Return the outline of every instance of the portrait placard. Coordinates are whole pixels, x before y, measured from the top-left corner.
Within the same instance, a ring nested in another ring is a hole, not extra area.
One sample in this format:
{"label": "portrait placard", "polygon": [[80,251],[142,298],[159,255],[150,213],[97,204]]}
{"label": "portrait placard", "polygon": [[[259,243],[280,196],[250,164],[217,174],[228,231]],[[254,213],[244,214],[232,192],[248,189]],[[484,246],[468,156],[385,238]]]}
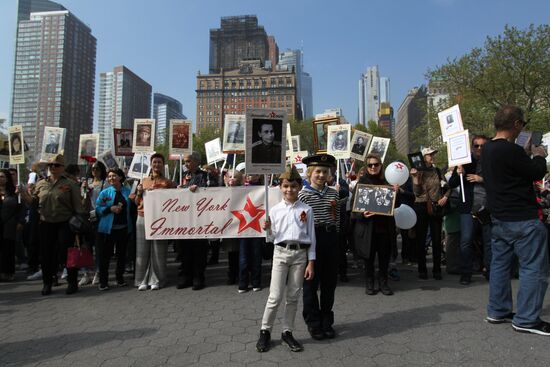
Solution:
{"label": "portrait placard", "polygon": [[115,158],[112,153],[112,150],[109,149],[101,154],[98,158],[98,160],[102,161],[105,165],[107,169],[116,168],[120,167],[119,166]]}
{"label": "portrait placard", "polygon": [[24,150],[23,129],[21,125],[17,125],[15,126],[11,126],[8,128],[9,150],[9,161],[11,165],[23,164],[25,161]]}
{"label": "portrait placard", "polygon": [[221,142],[220,138],[217,138],[205,143],[205,150],[207,159],[207,163],[210,165],[215,163],[226,159],[227,155],[222,152],[221,146]]}
{"label": "portrait placard", "polygon": [[449,167],[457,167],[455,166],[471,163],[471,152],[470,145],[468,129],[460,132],[448,136],[447,147],[447,151],[448,157]]}
{"label": "portrait placard", "polygon": [[377,137],[373,137],[372,140],[371,144],[368,151],[368,154],[374,154],[378,155],[381,159],[383,163],[385,158],[387,151],[389,147],[390,140],[389,138]]}
{"label": "portrait placard", "polygon": [[292,152],[295,153],[299,152],[301,150],[300,137],[299,135],[293,135],[295,136],[291,136],[292,146]]}
{"label": "portrait placard", "polygon": [[79,138],[79,164],[85,164],[88,159],[97,158],[98,152],[99,134],[81,134]]}
{"label": "portrait placard", "polygon": [[447,142],[450,135],[460,132],[464,130],[463,124],[458,104],[451,107],[438,113],[438,115],[442,136],[442,141]]}
{"label": "portrait placard", "polygon": [[327,153],[334,156],[337,159],[345,159],[350,158],[350,147],[351,125],[347,124],[342,125],[328,125],[328,138]]}
{"label": "portrait placard", "polygon": [[9,162],[9,140],[7,135],[0,134],[0,162]]}
{"label": "portrait placard", "polygon": [[286,160],[285,152],[283,143],[286,139],[286,133],[287,115],[285,110],[261,109],[248,109],[246,115],[246,137],[245,141],[246,151],[245,159],[247,171],[247,174],[278,174],[284,172],[285,168]]}
{"label": "portrait placard", "polygon": [[328,126],[338,125],[340,121],[338,117],[330,117],[332,118],[327,118],[313,121],[313,129],[314,145],[314,149],[317,154],[322,153],[327,153]]}
{"label": "portrait placard", "polygon": [[138,153],[134,154],[127,176],[136,179],[140,179],[149,175],[150,171],[150,162],[153,152],[150,152],[146,154]]}
{"label": "portrait placard", "polygon": [[224,125],[223,142],[223,153],[227,153],[236,154],[234,153],[242,154],[245,150],[245,146],[246,116],[244,115],[225,115]]}
{"label": "portrait placard", "polygon": [[416,153],[411,153],[407,155],[411,168],[415,168],[419,171],[425,170],[427,169],[423,156],[421,152],[414,152]]}
{"label": "portrait placard", "polygon": [[115,152],[115,156],[132,156],[133,154],[132,148],[133,138],[133,129],[122,129],[114,128],[113,132]]}
{"label": "portrait placard", "polygon": [[303,180],[307,178],[307,165],[302,163],[295,163],[297,164],[293,164],[296,169]]}
{"label": "portrait placard", "polygon": [[175,154],[179,155],[190,154],[192,153],[192,124],[191,120],[186,120],[172,119],[170,120],[169,143],[169,152],[171,155]]}
{"label": "portrait placard", "polygon": [[351,146],[352,146],[350,154],[350,158],[356,159],[360,161],[364,161],[366,156],[373,137],[373,135],[359,130],[355,130],[351,142]]}
{"label": "portrait placard", "polygon": [[60,128],[56,127],[46,126],[44,129],[42,148],[40,156],[42,161],[47,161],[53,157],[58,154],[64,154],[64,145],[66,130],[65,128]]}
{"label": "portrait placard", "polygon": [[155,120],[151,119],[134,119],[134,131],[132,151],[135,153],[149,153],[154,151],[155,124]]}
{"label": "portrait placard", "polygon": [[395,192],[391,186],[379,185],[357,184],[356,187],[356,194],[354,195],[354,199],[352,211],[355,212],[365,212],[374,213],[380,215],[392,216],[396,198]]}

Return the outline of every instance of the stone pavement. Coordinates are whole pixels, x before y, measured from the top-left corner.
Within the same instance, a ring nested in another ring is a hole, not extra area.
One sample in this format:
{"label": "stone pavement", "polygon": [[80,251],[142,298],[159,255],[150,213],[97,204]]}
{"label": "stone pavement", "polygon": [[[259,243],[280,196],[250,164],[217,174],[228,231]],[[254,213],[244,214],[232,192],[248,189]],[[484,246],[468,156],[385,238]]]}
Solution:
{"label": "stone pavement", "polygon": [[[394,296],[365,296],[361,270],[351,270],[351,282],[338,284],[335,307],[337,339],[312,341],[299,314],[295,336],[304,343],[305,351],[294,354],[280,343],[280,320],[274,325],[272,350],[261,354],[254,350],[268,290],[238,294],[235,286],[225,286],[225,263],[207,269],[207,288],[201,291],[177,290],[173,284],[156,292],[140,292],[130,287],[101,292],[89,285],[74,295],[66,296],[62,285],[49,297],[40,296],[41,281],[21,281],[0,284],[0,366],[269,366],[430,366],[550,366],[550,338],[514,332],[509,324],[491,325],[483,322],[488,285],[480,275],[470,287],[459,286],[457,276],[446,275],[442,281],[418,281],[413,267],[401,266],[402,280],[391,284],[396,292]],[[550,320],[550,300],[546,298],[543,317]],[[175,279],[176,264],[170,263],[171,279]],[[269,265],[265,265],[265,277],[267,285]]]}

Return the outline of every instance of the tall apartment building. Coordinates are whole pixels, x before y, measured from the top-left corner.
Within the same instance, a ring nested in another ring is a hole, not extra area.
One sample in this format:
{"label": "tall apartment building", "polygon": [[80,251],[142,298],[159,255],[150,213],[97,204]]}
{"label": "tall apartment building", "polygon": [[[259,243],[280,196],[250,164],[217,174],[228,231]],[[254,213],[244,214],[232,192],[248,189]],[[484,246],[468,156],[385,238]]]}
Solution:
{"label": "tall apartment building", "polygon": [[197,131],[209,126],[222,128],[225,114],[244,114],[248,108],[282,108],[286,110],[290,119],[294,118],[297,114],[296,87],[296,77],[294,71],[272,71],[262,68],[260,60],[253,61],[242,61],[240,69],[197,76],[197,112],[196,121]]}
{"label": "tall apartment building", "polygon": [[98,132],[100,135],[99,152],[103,152],[113,146],[113,128],[133,128],[134,118],[150,118],[151,114],[151,102],[152,88],[150,84],[146,82],[126,67],[122,65],[113,68],[113,71],[100,73],[99,113],[98,120]]}
{"label": "tall apartment building", "polygon": [[369,121],[378,121],[378,112],[380,105],[380,80],[378,66],[374,66],[368,67],[366,73],[361,75],[361,78],[359,82],[359,123],[366,126]]}
{"label": "tall apartment building", "polygon": [[391,104],[390,97],[390,79],[387,77],[380,77],[380,103],[387,103]]}
{"label": "tall apartment building", "polygon": [[260,60],[263,67],[270,57],[268,36],[263,26],[259,26],[257,17],[254,15],[246,15],[242,16],[221,17],[221,28],[210,29],[210,40],[209,73],[219,73],[223,70],[227,71],[238,68],[240,61],[255,59]]}
{"label": "tall apartment building", "polygon": [[160,93],[154,93],[153,100],[153,117],[156,121],[156,140],[157,144],[164,144],[166,141],[170,119],[184,119],[188,118],[182,113],[182,105],[178,100]]}
{"label": "tall apartment building", "polygon": [[280,53],[277,68],[279,70],[285,70],[289,71],[294,70],[297,78],[297,103],[299,104],[299,108],[301,112],[301,118],[308,118],[313,116],[312,99],[311,76],[304,72],[302,52],[296,49],[294,50],[287,50]]}
{"label": "tall apartment building", "polygon": [[425,116],[425,108],[423,108],[427,101],[427,91],[425,86],[411,88],[398,110],[398,113],[395,136],[396,147],[398,152],[403,155],[410,153],[420,148],[411,141],[411,134],[422,122]]}
{"label": "tall apartment building", "polygon": [[47,0],[20,0],[18,7],[18,20],[10,124],[15,125],[22,125],[24,130],[24,138],[29,148],[30,159],[35,159],[40,151],[45,126],[66,127],[65,155],[70,162],[76,162],[80,134],[92,133],[96,51],[96,40],[89,27],[60,5]]}

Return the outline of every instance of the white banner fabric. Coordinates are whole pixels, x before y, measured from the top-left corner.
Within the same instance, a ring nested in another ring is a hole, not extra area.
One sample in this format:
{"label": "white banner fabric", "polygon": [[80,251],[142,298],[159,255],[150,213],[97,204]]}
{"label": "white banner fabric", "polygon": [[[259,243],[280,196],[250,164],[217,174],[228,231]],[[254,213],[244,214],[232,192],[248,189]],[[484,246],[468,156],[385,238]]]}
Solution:
{"label": "white banner fabric", "polygon": [[[262,228],[265,218],[265,188],[261,186],[249,186],[227,188],[223,187],[207,188],[202,188],[193,193],[186,189],[160,189],[146,192],[144,196],[145,233],[148,240],[186,239],[207,238],[230,238],[265,237],[265,232]],[[270,188],[269,196],[269,209],[282,200],[282,194],[278,187]]]}

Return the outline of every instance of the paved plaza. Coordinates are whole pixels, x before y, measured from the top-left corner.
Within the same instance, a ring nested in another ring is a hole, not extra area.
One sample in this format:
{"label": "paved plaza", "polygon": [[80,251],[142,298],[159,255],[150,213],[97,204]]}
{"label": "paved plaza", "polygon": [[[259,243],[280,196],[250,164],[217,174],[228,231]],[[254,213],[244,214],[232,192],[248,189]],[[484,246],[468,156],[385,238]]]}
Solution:
{"label": "paved plaza", "polygon": [[[207,288],[201,291],[177,290],[175,286],[176,263],[170,262],[171,284],[159,291],[138,292],[134,287],[116,288],[100,293],[96,287],[87,286],[75,295],[64,295],[65,285],[55,288],[51,297],[40,296],[41,281],[20,281],[0,284],[0,366],[245,366],[431,366],[550,366],[550,338],[514,332],[510,324],[490,325],[483,321],[488,288],[487,282],[478,275],[470,287],[459,286],[457,276],[448,275],[441,281],[418,281],[414,267],[401,266],[401,281],[391,283],[395,296],[365,296],[362,269],[350,269],[350,283],[339,283],[336,294],[335,325],[338,337],[331,340],[313,341],[307,332],[302,318],[298,314],[294,336],[304,344],[305,350],[300,353],[293,353],[280,343],[280,321],[275,322],[272,347],[269,352],[260,354],[255,349],[262,314],[269,290],[238,294],[236,286],[225,285],[226,262],[207,269]],[[550,319],[550,302],[547,296],[543,313],[544,319]],[[269,264],[264,264],[264,277],[266,285],[269,278]],[[24,279],[24,273],[18,273],[18,279]]]}

